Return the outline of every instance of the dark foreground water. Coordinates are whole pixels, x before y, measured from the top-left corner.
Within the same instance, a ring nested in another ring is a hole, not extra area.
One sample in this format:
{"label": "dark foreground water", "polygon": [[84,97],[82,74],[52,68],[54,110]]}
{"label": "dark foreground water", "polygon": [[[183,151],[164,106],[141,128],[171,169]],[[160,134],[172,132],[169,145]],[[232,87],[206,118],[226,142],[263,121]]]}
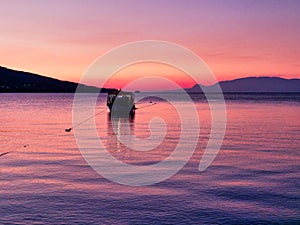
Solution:
{"label": "dark foreground water", "polygon": [[[0,154],[10,152],[0,156],[0,224],[31,224],[35,223],[64,224],[223,224],[249,224],[253,223],[268,224],[276,223],[283,224],[300,224],[300,218],[300,105],[299,94],[289,95],[252,95],[227,94],[227,128],[222,148],[212,165],[204,172],[198,172],[199,161],[209,138],[210,126],[210,114],[208,106],[201,96],[193,95],[201,123],[201,130],[199,142],[193,156],[183,169],[171,178],[157,184],[143,187],[135,187],[118,184],[104,178],[94,171],[83,158],[75,140],[73,132],[67,133],[63,130],[72,124],[72,94],[0,94],[0,114],[1,118],[0,137]],[[96,118],[98,133],[109,152],[117,159],[133,165],[148,165],[162,160],[170,154],[176,145],[180,130],[180,124],[175,110],[165,102],[158,102],[158,104],[138,110],[134,119],[129,121],[130,127],[134,134],[141,138],[147,138],[150,134],[148,124],[153,116],[163,118],[168,126],[166,140],[151,152],[135,152],[125,147],[117,138],[123,131],[122,126],[129,122],[119,118],[117,131],[113,130],[112,121],[105,111]],[[104,97],[99,100],[99,110],[105,106]],[[148,104],[145,100],[140,107]]]}

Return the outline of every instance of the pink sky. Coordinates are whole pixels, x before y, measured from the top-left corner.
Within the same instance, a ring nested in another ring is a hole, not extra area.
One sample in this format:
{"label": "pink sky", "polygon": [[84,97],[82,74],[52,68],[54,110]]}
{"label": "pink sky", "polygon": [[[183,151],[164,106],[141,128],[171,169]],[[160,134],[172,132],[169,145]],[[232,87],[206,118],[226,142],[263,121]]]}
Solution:
{"label": "pink sky", "polygon": [[[242,0],[216,0],[212,1],[190,0],[175,0],[171,1],[157,0],[119,0],[105,1],[97,0],[93,1],[75,0],[48,0],[38,1],[28,0],[10,1],[0,0],[0,33],[0,65],[15,69],[28,71],[64,80],[79,81],[86,70],[97,58],[116,46],[135,41],[154,39],[173,42],[186,47],[196,53],[205,61],[215,74],[219,81],[248,76],[257,76],[274,75],[289,78],[300,78],[300,15],[299,11],[300,1],[296,0]],[[157,73],[169,76],[172,69],[153,71]],[[184,79],[184,75],[174,75],[178,81]],[[181,84],[191,85],[189,80]],[[141,65],[138,71],[143,72]]]}

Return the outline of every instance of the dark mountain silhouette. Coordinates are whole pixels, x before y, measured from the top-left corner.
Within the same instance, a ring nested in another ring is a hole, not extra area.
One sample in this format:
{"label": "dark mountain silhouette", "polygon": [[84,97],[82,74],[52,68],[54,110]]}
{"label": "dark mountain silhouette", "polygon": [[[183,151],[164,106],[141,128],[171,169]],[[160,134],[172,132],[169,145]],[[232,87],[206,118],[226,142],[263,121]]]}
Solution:
{"label": "dark mountain silhouette", "polygon": [[[276,77],[248,77],[246,78],[241,78],[233,80],[228,81],[224,81],[218,82],[223,92],[280,92],[300,92],[300,79],[287,79]],[[208,91],[213,91],[213,89],[216,84],[211,86],[203,86],[197,83],[194,87],[186,89],[187,92],[202,92],[202,88]]]}
{"label": "dark mountain silhouette", "polygon": [[[56,79],[35,74],[27,72],[19,71],[6,68],[0,66],[0,92],[29,92],[33,93],[37,92],[37,93],[41,92],[52,93],[71,93],[75,92],[78,84],[73,82],[63,81]],[[82,88],[83,92],[99,92],[100,88],[79,84]],[[106,92],[106,89],[102,89],[101,92]]]}

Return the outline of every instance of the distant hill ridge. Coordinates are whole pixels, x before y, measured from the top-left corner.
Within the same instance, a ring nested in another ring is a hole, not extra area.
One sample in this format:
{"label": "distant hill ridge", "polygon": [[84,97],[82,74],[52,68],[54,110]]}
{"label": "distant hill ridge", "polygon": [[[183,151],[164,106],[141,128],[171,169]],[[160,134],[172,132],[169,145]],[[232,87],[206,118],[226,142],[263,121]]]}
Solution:
{"label": "distant hill ridge", "polygon": [[[0,66],[0,93],[11,92],[11,93],[18,92],[24,92],[37,93],[41,92],[54,93],[75,93],[78,83],[60,80],[43,76],[37,74],[10,69]],[[223,92],[300,92],[300,79],[286,79],[278,77],[262,77],[250,77],[218,82]],[[186,91],[191,93],[196,92],[202,92],[201,86],[208,91],[213,90],[213,87],[217,84],[210,86],[203,86],[197,83],[194,87],[185,89]],[[100,88],[79,84],[85,92],[99,92]],[[109,89],[102,88],[100,92],[107,92]]]}
{"label": "distant hill ridge", "polygon": [[[219,82],[219,84],[223,92],[300,92],[300,79],[286,79],[278,77],[269,77],[263,76],[265,77],[249,77],[236,79],[227,81],[223,81]],[[203,86],[197,83],[194,87],[186,89],[187,92],[202,92],[201,86],[207,91],[211,91],[217,85],[207,86]]]}

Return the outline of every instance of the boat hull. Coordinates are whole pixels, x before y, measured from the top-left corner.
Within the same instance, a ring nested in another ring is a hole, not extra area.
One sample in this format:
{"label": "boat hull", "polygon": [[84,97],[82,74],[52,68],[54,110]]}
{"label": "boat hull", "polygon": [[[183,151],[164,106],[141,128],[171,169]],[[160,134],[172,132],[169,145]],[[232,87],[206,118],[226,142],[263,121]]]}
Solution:
{"label": "boat hull", "polygon": [[131,115],[135,114],[135,106],[131,106],[118,104],[113,104],[112,106],[108,106],[108,107],[110,111],[111,116],[115,117],[122,116],[122,117],[127,116],[133,116]]}

